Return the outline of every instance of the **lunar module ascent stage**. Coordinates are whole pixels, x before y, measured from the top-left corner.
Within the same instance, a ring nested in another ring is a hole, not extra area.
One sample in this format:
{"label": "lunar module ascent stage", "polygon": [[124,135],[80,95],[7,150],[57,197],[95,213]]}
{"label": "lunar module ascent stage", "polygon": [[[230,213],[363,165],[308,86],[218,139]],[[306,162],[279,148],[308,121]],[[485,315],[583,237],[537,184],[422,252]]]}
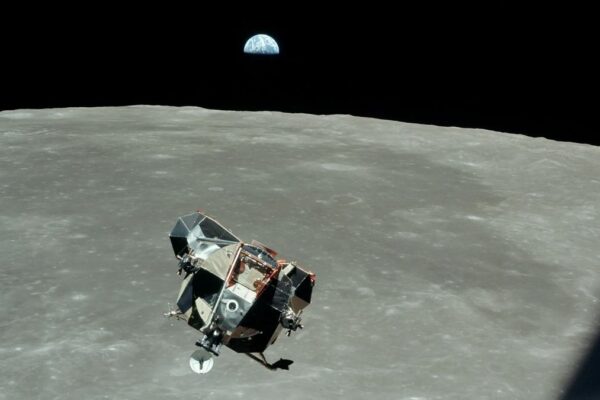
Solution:
{"label": "lunar module ascent stage", "polygon": [[187,321],[189,325],[204,335],[196,344],[200,348],[190,357],[190,366],[196,373],[205,373],[211,370],[214,362],[213,355],[217,357],[223,344],[238,353],[243,353],[270,369],[287,369],[292,360],[281,359],[273,364],[268,363],[263,354],[267,347],[274,343],[282,330],[286,330],[288,336],[302,326],[301,314],[311,301],[312,291],[316,277],[314,273],[304,270],[294,262],[275,259],[277,253],[255,240],[248,244],[243,242],[212,218],[198,212],[180,217],[170,234],[170,239],[179,267],[178,274],[185,274],[177,300],[177,309],[169,311],[166,316]]}

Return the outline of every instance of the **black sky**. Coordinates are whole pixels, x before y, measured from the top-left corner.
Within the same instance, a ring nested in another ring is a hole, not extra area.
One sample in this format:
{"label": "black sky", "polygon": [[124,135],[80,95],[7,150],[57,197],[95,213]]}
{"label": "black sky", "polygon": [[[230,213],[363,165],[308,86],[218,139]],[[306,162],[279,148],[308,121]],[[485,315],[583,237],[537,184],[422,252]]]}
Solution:
{"label": "black sky", "polygon": [[[39,12],[34,19],[21,11],[13,15],[15,23],[2,29],[6,41],[3,60],[4,89],[0,93],[1,109],[139,104],[194,105],[211,108],[246,110],[274,110],[323,114],[342,113],[432,124],[477,127],[570,141],[600,144],[593,99],[598,93],[595,28],[590,11],[556,6],[521,6],[498,2],[485,5],[443,5],[430,3],[392,8],[363,7],[326,9],[297,4],[277,5],[265,12],[249,7],[232,16],[235,3],[218,10],[185,5],[175,9],[123,10],[91,5],[64,14]],[[251,57],[241,52],[246,39],[258,32],[272,35],[279,43],[282,53],[277,57]]]}

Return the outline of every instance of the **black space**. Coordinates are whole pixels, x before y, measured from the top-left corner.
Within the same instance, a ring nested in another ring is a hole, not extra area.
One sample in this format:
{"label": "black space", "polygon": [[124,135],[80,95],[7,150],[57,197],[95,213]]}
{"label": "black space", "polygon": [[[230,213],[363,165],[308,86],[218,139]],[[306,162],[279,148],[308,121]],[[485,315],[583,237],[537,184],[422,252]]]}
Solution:
{"label": "black space", "polygon": [[[474,127],[600,145],[595,112],[598,91],[596,25],[591,11],[545,5],[525,7],[490,1],[486,6],[468,4],[445,6],[428,2],[418,6],[334,8],[312,7],[296,4],[264,5],[275,13],[269,16],[248,7],[231,16],[237,5],[232,3],[220,10],[185,5],[168,9],[145,5],[149,14],[86,5],[63,14],[39,12],[32,19],[25,10],[15,11],[10,27],[3,27],[3,87],[0,93],[0,109],[143,104],[203,106],[208,108],[242,110],[273,110],[322,114],[341,113],[429,124]],[[256,33],[268,33],[278,41],[282,53],[275,57],[243,55],[244,40]]]}

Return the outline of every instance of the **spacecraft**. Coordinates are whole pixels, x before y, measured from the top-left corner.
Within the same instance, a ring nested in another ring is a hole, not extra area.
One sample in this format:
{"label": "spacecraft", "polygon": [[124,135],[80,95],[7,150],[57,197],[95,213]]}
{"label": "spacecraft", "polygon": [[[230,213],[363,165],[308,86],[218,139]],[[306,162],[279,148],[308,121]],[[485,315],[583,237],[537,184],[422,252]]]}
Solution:
{"label": "spacecraft", "polygon": [[316,278],[315,274],[300,267],[297,263],[275,258],[278,253],[254,239],[251,243],[245,243],[214,219],[200,212],[179,217],[169,236],[174,253],[178,261],[178,274],[183,276],[175,310],[170,308],[165,316],[185,321],[203,335],[196,343],[197,349],[190,358],[190,366],[195,373],[207,373],[213,368],[214,356],[218,356],[223,345],[238,353],[242,353],[270,369],[287,369],[293,361],[282,359],[272,364],[267,362],[264,351],[275,342],[283,330],[288,335],[302,327],[301,314],[310,303],[313,288]]}

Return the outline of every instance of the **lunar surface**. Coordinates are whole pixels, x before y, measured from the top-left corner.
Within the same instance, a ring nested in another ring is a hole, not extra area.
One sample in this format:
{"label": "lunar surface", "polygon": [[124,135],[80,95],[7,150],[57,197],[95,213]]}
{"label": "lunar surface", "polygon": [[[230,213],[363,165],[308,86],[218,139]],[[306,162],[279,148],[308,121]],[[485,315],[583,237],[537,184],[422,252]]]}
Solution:
{"label": "lunar surface", "polygon": [[[600,148],[473,129],[445,128],[346,116],[320,116],[266,112],[224,112],[191,107],[129,107],[1,111],[0,115],[0,399],[366,399],[554,399],[569,380],[597,326],[600,279]],[[312,304],[304,314],[305,329],[288,338],[283,336],[265,354],[273,362],[281,357],[295,360],[289,371],[270,371],[225,347],[208,375],[198,376],[188,368],[198,334],[184,323],[161,316],[176,298],[180,282],[167,235],[179,216],[202,208],[244,240],[258,240],[318,274]]]}

